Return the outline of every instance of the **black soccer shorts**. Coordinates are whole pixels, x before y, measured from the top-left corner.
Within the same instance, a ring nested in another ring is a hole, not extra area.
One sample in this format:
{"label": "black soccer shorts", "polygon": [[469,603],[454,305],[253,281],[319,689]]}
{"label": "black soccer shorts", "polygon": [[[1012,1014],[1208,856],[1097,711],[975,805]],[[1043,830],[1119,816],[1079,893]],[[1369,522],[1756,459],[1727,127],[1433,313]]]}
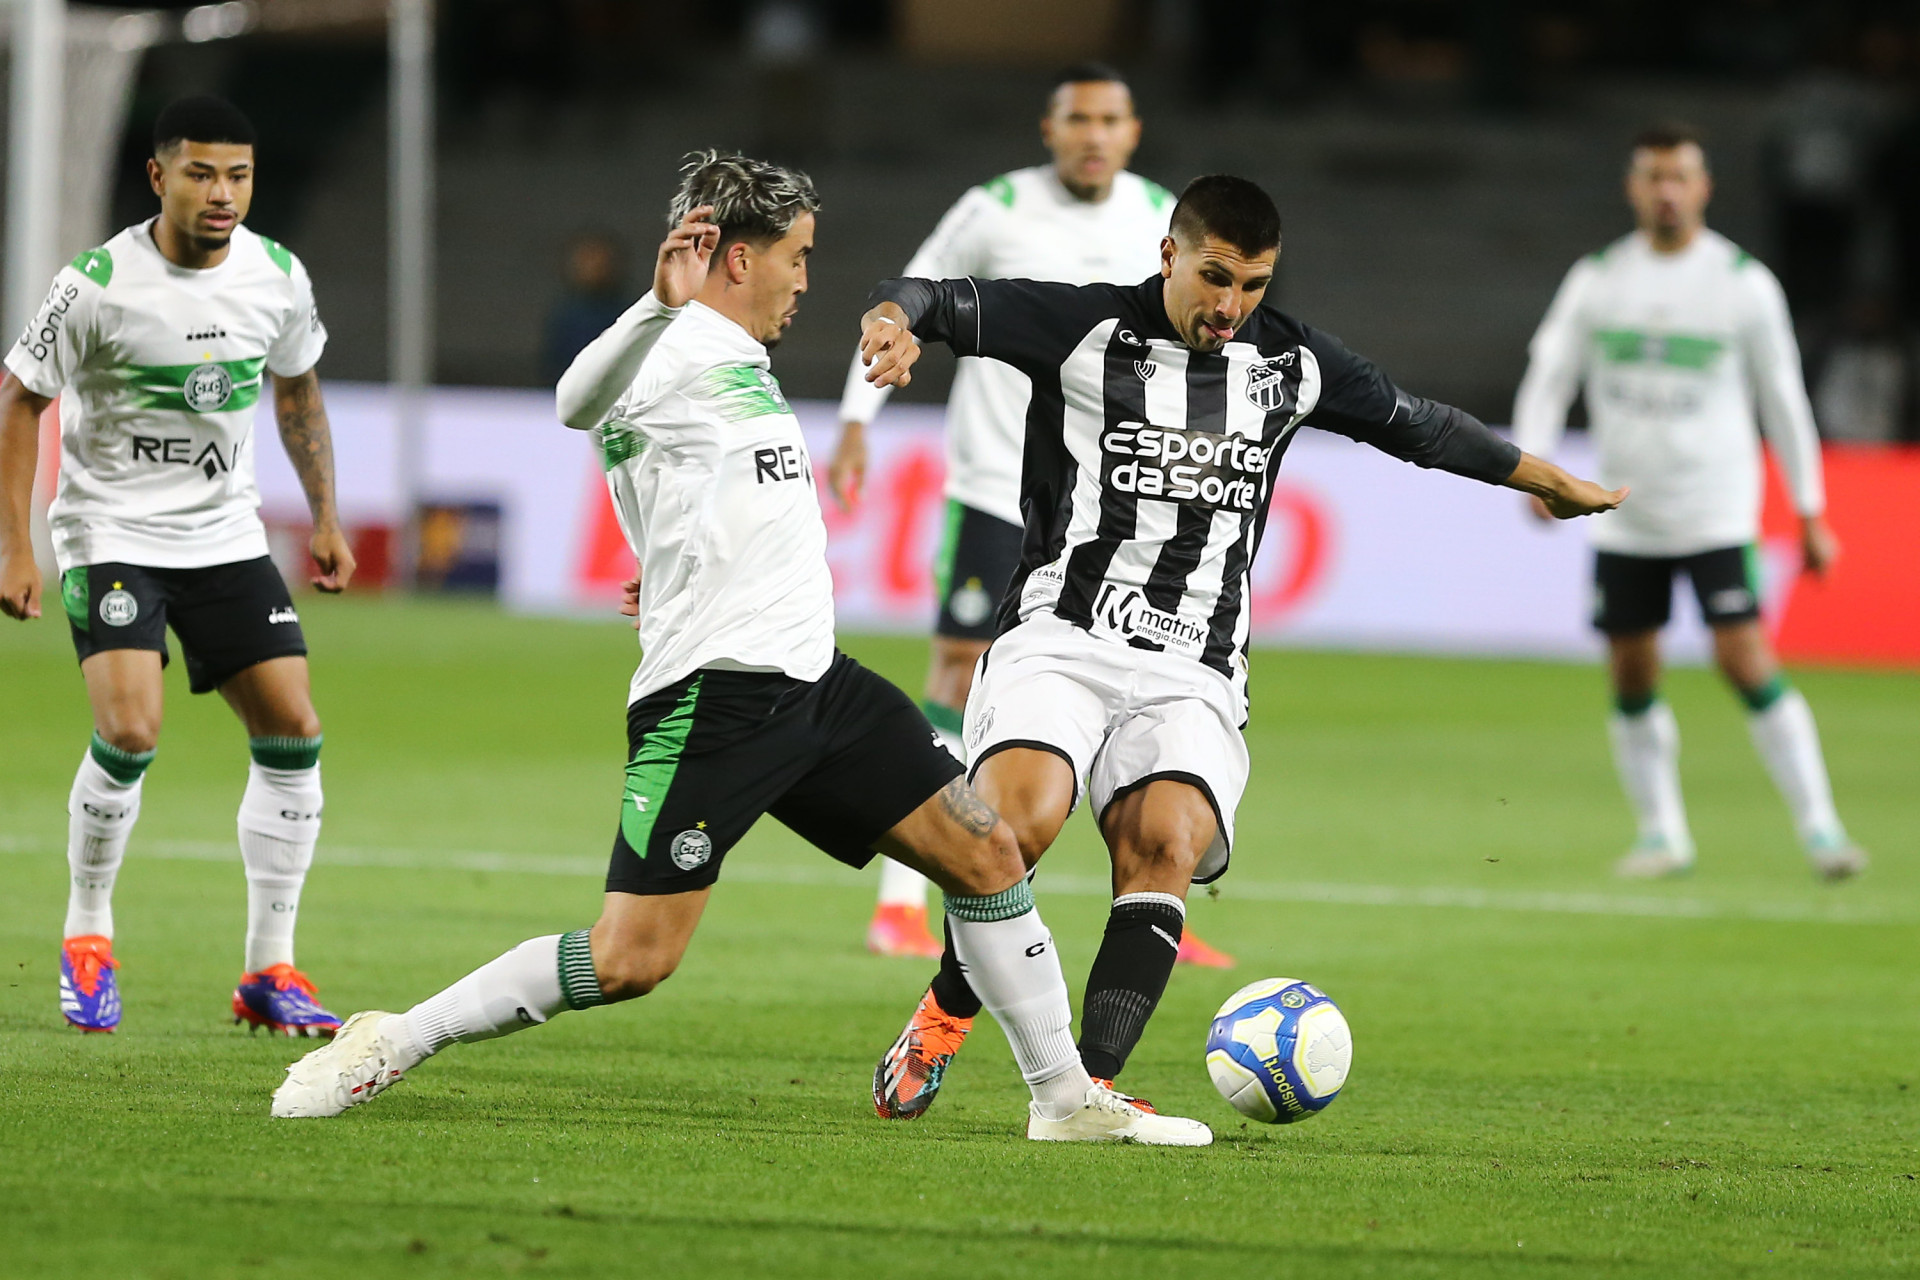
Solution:
{"label": "black soccer shorts", "polygon": [[83,662],[95,653],[121,648],[159,651],[164,666],[171,660],[165,633],[170,624],[180,643],[188,670],[191,693],[212,692],[242,670],[272,658],[305,655],[308,651],[288,587],[269,557],[196,568],[157,568],[110,562],[71,568],[61,578],[61,595],[78,658]]}
{"label": "black soccer shorts", "polygon": [[951,638],[991,641],[996,633],[996,614],[1019,563],[1023,536],[1022,528],[949,498],[944,537],[935,564],[935,583],[939,606],[935,634]]}
{"label": "black soccer shorts", "polygon": [[606,890],[652,896],[697,890],[716,883],[724,856],[766,812],[820,849],[849,866],[864,867],[875,855],[873,843],[964,771],[962,765],[938,743],[920,710],[897,687],[838,652],[823,678],[809,683],[778,673],[702,670],[636,701],[628,709],[629,764]]}
{"label": "black soccer shorts", "polygon": [[1689,577],[1705,621],[1714,627],[1752,621],[1760,616],[1758,553],[1753,543],[1678,557],[1645,557],[1602,551],[1596,553],[1594,626],[1604,634],[1626,634],[1662,628],[1670,620],[1674,574],[1682,571]]}

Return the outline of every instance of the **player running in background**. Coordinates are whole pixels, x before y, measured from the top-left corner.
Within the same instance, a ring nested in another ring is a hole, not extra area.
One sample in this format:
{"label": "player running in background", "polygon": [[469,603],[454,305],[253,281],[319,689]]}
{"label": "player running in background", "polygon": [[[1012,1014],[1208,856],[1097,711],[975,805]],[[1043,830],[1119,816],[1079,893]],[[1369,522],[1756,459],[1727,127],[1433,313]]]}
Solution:
{"label": "player running in background", "polygon": [[[1141,137],[1130,91],[1119,71],[1089,62],[1059,73],[1040,132],[1053,162],[1007,173],[963,194],[907,264],[905,275],[928,278],[1025,278],[1072,283],[1132,283],[1158,269],[1158,248],[1173,202],[1169,191],[1125,169]],[[922,709],[953,753],[965,758],[959,730],[976,663],[994,634],[993,616],[1019,561],[1021,530],[1019,482],[1029,388],[1025,374],[1001,361],[967,356],[958,362],[946,415],[946,518],[935,570],[938,613]],[[876,954],[938,956],[942,945],[927,931],[926,881],[911,869],[889,861],[882,864],[878,902],[866,943]],[[842,434],[829,469],[829,483],[842,506],[851,507],[863,484],[867,455],[865,433],[891,392],[866,380],[866,366],[855,356],[841,403]],[[1232,961],[1194,936],[1181,943],[1181,962],[1228,967]]]}
{"label": "player running in background", "polygon": [[[1266,192],[1242,178],[1209,175],[1185,188],[1161,245],[1161,271],[1132,286],[909,278],[882,282],[863,321],[862,352],[877,383],[904,383],[922,337],[1013,364],[1032,380],[1021,495],[1026,522],[1020,566],[999,613],[999,634],[981,659],[964,720],[972,782],[1013,828],[1028,866],[1044,854],[1085,792],[1112,856],[1114,903],[1082,1002],[1081,1058],[1091,1076],[1108,1084],[1118,1075],[1165,989],[1183,928],[1188,884],[1212,882],[1225,872],[1249,762],[1241,728],[1247,716],[1248,579],[1282,452],[1303,422],[1346,435],[1418,464],[1537,494],[1562,518],[1613,508],[1622,497],[1522,452],[1461,411],[1407,394],[1332,337],[1261,305],[1280,251],[1280,218]],[[906,1029],[875,1070],[873,1097],[880,1115],[908,1119],[926,1111],[979,1006],[963,957],[951,948]]]}
{"label": "player running in background", "polygon": [[273,1098],[276,1117],[331,1116],[372,1097],[447,1044],[495,1038],[576,1009],[643,996],[673,972],[688,946],[728,851],[765,812],[840,861],[863,867],[878,851],[915,864],[944,889],[949,932],[1007,1037],[1032,1091],[1030,1138],[1204,1146],[1212,1135],[1200,1122],[1154,1115],[1090,1081],[1073,1048],[1069,1000],[1056,953],[1034,904],[1013,834],[976,796],[905,694],[836,650],[825,529],[800,426],[770,370],[769,352],[790,324],[806,286],[818,199],[806,176],[757,161],[705,152],[688,158],[650,293],[577,357],[558,385],[558,412],[568,426],[597,433],[618,518],[642,570],[636,590],[642,658],[629,692],[627,782],[598,924],[525,942],[403,1014],[355,1013],[332,1044],[295,1063]]}
{"label": "player running in background", "polygon": [[1703,223],[1713,186],[1701,143],[1688,128],[1671,126],[1646,130],[1634,144],[1625,185],[1638,230],[1572,267],[1535,335],[1513,415],[1520,446],[1550,456],[1562,436],[1570,403],[1583,384],[1604,482],[1633,487],[1634,502],[1591,523],[1595,560],[1595,626],[1607,636],[1615,706],[1609,727],[1617,768],[1638,820],[1637,842],[1616,868],[1623,876],[1650,877],[1688,872],[1696,857],[1678,782],[1678,724],[1659,694],[1659,632],[1669,619],[1675,573],[1687,574],[1712,635],[1716,664],[1748,707],[1751,738],[1788,805],[1807,855],[1819,876],[1838,881],[1863,871],[1867,857],[1848,837],[1835,809],[1817,731],[1807,702],[1782,674],[1761,624],[1757,549],[1763,473],[1755,415],[1781,465],[1800,524],[1803,564],[1818,575],[1834,560],[1838,547],[1825,522],[1821,456],[1788,309],[1780,286],[1768,268]]}
{"label": "player running in background", "polygon": [[244,973],[231,1001],[235,1019],[292,1035],[332,1035],[340,1021],[317,1004],[313,984],[293,966],[296,911],[321,824],[320,724],[310,699],[306,643],[286,585],[268,555],[253,464],[255,407],[270,375],[279,434],[307,494],[314,527],[310,545],[321,591],[344,590],[356,566],[336,516],[331,438],[315,367],[326,341],[306,269],[286,248],[243,227],[254,185],[254,128],[236,108],[216,98],[182,98],[159,114],[148,172],[162,212],[82,254],[57,275],[45,304],[7,357],[0,411],[0,609],[19,620],[41,616],[41,585],[28,534],[40,414],[62,399],[59,489],[49,512],[63,605],[93,709],[94,732],[70,793],[68,851],[71,879],[61,961],[60,1002],[67,1021],[85,1031],[111,1032],[120,1021],[111,897],[161,730],[167,626],[179,639],[194,694],[218,690],[246,727],[252,760],[237,822],[248,891]]}

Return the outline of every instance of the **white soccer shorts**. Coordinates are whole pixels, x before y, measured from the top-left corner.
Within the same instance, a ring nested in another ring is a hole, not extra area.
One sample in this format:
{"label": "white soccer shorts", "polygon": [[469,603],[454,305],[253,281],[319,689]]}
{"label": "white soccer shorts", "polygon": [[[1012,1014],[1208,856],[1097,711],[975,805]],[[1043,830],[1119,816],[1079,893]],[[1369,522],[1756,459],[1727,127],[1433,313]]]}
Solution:
{"label": "white soccer shorts", "polygon": [[1239,727],[1239,700],[1225,677],[1179,654],[1142,650],[1105,640],[1043,612],[997,638],[978,665],[965,713],[964,738],[970,773],[995,751],[1024,745],[1053,751],[1071,762],[1076,784],[1075,804],[1089,792],[1097,819],[1115,798],[1154,780],[1173,779],[1194,784],[1207,794],[1219,822],[1219,833],[1195,870],[1194,883],[1210,883],[1225,872],[1231,852],[1235,812],[1249,774],[1249,755]]}

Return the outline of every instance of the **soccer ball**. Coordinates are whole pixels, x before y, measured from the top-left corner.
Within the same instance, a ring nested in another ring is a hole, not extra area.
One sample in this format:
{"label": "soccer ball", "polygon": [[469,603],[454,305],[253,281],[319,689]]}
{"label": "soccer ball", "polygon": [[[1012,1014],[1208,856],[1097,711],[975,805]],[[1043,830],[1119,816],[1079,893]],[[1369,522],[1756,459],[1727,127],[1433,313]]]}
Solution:
{"label": "soccer ball", "polygon": [[1209,1073],[1221,1095],[1243,1116],[1265,1123],[1290,1123],[1312,1117],[1331,1103],[1345,1083],[1351,1067],[1352,1044],[1349,1026],[1340,1010],[1324,992],[1305,982],[1286,977],[1253,982],[1232,994],[1214,1016],[1207,1039],[1206,1060]]}

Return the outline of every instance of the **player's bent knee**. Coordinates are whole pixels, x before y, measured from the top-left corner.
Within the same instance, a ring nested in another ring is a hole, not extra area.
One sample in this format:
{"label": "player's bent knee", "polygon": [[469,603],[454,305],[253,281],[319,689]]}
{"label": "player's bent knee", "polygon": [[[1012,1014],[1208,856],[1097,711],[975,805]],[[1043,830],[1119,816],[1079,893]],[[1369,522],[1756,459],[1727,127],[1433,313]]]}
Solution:
{"label": "player's bent knee", "polygon": [[122,751],[139,754],[156,750],[159,733],[159,724],[142,718],[116,719],[97,725],[96,732],[111,746]]}
{"label": "player's bent knee", "polygon": [[1004,891],[1025,877],[1029,868],[1013,831],[1004,820],[997,823],[981,842],[975,857],[967,860],[966,865],[954,868],[951,873],[954,888],[967,896],[990,896]]}
{"label": "player's bent knee", "polygon": [[602,993],[609,1003],[634,999],[647,995],[677,970],[677,960],[649,952],[630,953],[617,952],[603,960],[596,960],[596,974]]}

